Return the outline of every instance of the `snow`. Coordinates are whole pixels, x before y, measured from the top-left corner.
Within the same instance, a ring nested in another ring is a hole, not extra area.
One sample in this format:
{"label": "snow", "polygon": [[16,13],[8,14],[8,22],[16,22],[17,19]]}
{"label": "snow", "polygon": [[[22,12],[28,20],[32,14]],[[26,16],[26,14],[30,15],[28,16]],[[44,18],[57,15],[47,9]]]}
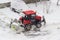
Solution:
{"label": "snow", "polygon": [[[60,11],[60,8],[54,4],[55,3],[50,4],[50,8],[48,4],[46,4],[44,6],[44,4],[37,3],[37,7],[35,7],[35,4],[28,4],[28,6],[29,8],[37,11],[37,15],[42,15],[46,17],[47,23],[56,23],[60,22],[60,18],[58,17],[60,17],[59,13],[60,13],[59,9]],[[47,13],[47,9],[46,5],[49,7],[49,13]],[[43,13],[43,11],[44,11],[44,12]]]}
{"label": "snow", "polygon": [[11,2],[11,0],[0,0],[0,4],[1,3]]}
{"label": "snow", "polygon": [[57,4],[57,1],[59,0],[52,0],[54,1],[50,0],[52,2],[56,4]]}
{"label": "snow", "polygon": [[[46,19],[47,24],[46,25],[41,27],[40,30],[41,28],[41,32],[33,32],[33,34],[37,34],[36,35],[32,35],[32,34],[29,36],[27,35],[30,33],[24,33],[16,34],[15,31],[11,30],[9,27],[9,26],[11,19],[15,19],[16,18],[17,19],[21,16],[23,16],[22,12],[19,16],[17,13],[16,13],[10,10],[10,8],[6,8],[0,9],[0,40],[60,40],[60,7],[55,4],[56,3],[51,3],[50,6],[49,10],[50,8],[48,15],[46,11],[46,6],[42,3],[41,5],[39,1],[37,4],[37,8],[34,3],[28,4],[27,3],[27,7],[30,7],[27,9],[31,9],[37,11],[37,15],[44,15]],[[44,9],[44,13],[43,11]],[[0,1],[1,1],[2,0],[0,0]],[[42,4],[43,4],[43,5],[42,6]]]}
{"label": "snow", "polygon": [[[16,9],[17,10],[22,10],[20,9],[24,10],[27,10],[28,8],[24,1],[20,0],[12,0],[11,7]],[[14,2],[13,3],[13,1],[14,1]],[[18,7],[18,5],[19,5],[19,6]]]}

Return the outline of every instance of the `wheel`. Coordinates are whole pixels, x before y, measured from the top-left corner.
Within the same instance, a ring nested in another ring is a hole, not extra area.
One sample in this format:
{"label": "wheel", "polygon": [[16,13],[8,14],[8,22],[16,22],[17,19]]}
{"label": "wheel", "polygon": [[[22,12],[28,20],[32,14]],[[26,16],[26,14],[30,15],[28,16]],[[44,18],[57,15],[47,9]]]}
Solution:
{"label": "wheel", "polygon": [[42,26],[41,23],[39,23],[35,26],[38,28],[40,28]]}
{"label": "wheel", "polygon": [[41,21],[37,21],[36,26],[36,28],[40,28],[42,26]]}
{"label": "wheel", "polygon": [[36,27],[39,28],[42,26],[41,23],[38,23]]}
{"label": "wheel", "polygon": [[27,24],[29,25],[25,25],[24,29],[26,30],[24,31],[30,31],[31,29],[31,25]]}
{"label": "wheel", "polygon": [[39,22],[36,26],[35,24],[36,28],[35,26],[34,31],[37,31],[35,32],[40,31],[41,24]]}

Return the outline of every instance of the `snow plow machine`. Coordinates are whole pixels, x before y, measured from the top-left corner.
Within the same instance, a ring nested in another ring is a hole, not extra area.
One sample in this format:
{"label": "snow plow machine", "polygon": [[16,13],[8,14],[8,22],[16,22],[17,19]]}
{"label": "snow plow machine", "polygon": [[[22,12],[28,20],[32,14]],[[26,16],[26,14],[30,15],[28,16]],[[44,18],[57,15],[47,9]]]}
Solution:
{"label": "snow plow machine", "polygon": [[[27,10],[22,12],[26,15],[23,17],[19,17],[18,23],[21,25],[18,25],[24,29],[24,31],[29,31],[35,26],[34,31],[35,29],[35,31],[39,29],[39,31],[42,25],[42,21],[43,22],[45,26],[46,22],[46,21],[44,17],[45,16],[40,16],[36,15],[36,12],[32,10]],[[15,30],[17,28],[16,26]],[[32,26],[33,24],[34,26]]]}

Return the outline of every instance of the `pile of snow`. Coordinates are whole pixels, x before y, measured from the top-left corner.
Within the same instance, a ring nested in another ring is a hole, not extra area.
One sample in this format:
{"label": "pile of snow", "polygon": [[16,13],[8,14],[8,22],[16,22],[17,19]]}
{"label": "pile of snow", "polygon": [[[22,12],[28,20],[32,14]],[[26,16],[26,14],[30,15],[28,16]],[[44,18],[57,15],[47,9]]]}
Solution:
{"label": "pile of snow", "polygon": [[29,9],[27,5],[26,5],[24,1],[20,0],[13,0],[11,4],[11,7],[16,9],[17,10],[22,10],[20,9],[25,10]]}
{"label": "pile of snow", "polygon": [[11,2],[11,0],[0,0],[0,3],[4,3]]}
{"label": "pile of snow", "polygon": [[[45,16],[47,23],[47,24],[52,23],[60,23],[60,20],[59,22],[60,18],[59,19],[60,15],[60,10],[59,12],[60,8],[58,8],[55,4],[51,3],[50,6],[50,8],[48,4],[44,4],[39,2],[37,3],[37,7],[35,3],[33,3],[27,4],[29,8],[34,10],[38,13],[36,14],[39,15]],[[47,12],[46,8],[47,9],[48,6],[49,7],[48,11],[49,10],[47,14]],[[47,6],[46,7],[46,5],[47,5]]]}
{"label": "pile of snow", "polygon": [[52,0],[54,1],[50,0],[52,3],[57,4],[57,1],[59,0]]}
{"label": "pile of snow", "polygon": [[19,19],[19,15],[16,13],[13,12],[13,10],[12,12],[10,8],[2,8],[4,9],[0,9],[0,20],[1,26],[5,26],[9,24],[10,24],[12,18],[14,20],[15,19]]}

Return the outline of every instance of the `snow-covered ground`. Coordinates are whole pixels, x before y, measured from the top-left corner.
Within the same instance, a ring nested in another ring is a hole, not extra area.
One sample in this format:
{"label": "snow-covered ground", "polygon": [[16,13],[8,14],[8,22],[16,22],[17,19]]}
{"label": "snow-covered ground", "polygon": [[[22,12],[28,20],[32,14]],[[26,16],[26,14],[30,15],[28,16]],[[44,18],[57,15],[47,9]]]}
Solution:
{"label": "snow-covered ground", "polygon": [[11,2],[13,0],[0,0],[0,4],[1,3]]}
{"label": "snow-covered ground", "polygon": [[[46,13],[46,8],[44,9],[44,5],[40,5],[40,3],[37,3],[37,7],[35,7],[35,4],[29,4],[27,5],[29,7],[29,9],[31,9],[37,11],[37,15],[44,15],[46,19],[46,22],[47,22],[46,26],[43,26],[41,27],[41,32],[35,32],[34,34],[31,34],[30,36],[27,36],[28,33],[21,33],[21,34],[17,34],[9,28],[9,26],[11,19],[15,19],[16,18],[18,19],[19,17],[22,16],[22,13],[20,14],[20,16],[16,13],[10,10],[10,8],[3,8],[3,9],[0,9],[0,40],[60,40],[60,7],[59,6],[56,6],[56,4],[55,3],[51,3],[51,5],[49,9],[50,9],[48,14]],[[44,12],[42,10],[44,10]],[[45,6],[46,7],[46,6]],[[34,35],[35,34],[35,35]]]}
{"label": "snow-covered ground", "polygon": [[[28,8],[25,2],[21,0],[12,0],[11,7],[11,8],[15,8],[17,10],[27,10]],[[13,3],[13,1],[14,1],[14,2]],[[19,5],[19,6],[18,7],[18,5]]]}

